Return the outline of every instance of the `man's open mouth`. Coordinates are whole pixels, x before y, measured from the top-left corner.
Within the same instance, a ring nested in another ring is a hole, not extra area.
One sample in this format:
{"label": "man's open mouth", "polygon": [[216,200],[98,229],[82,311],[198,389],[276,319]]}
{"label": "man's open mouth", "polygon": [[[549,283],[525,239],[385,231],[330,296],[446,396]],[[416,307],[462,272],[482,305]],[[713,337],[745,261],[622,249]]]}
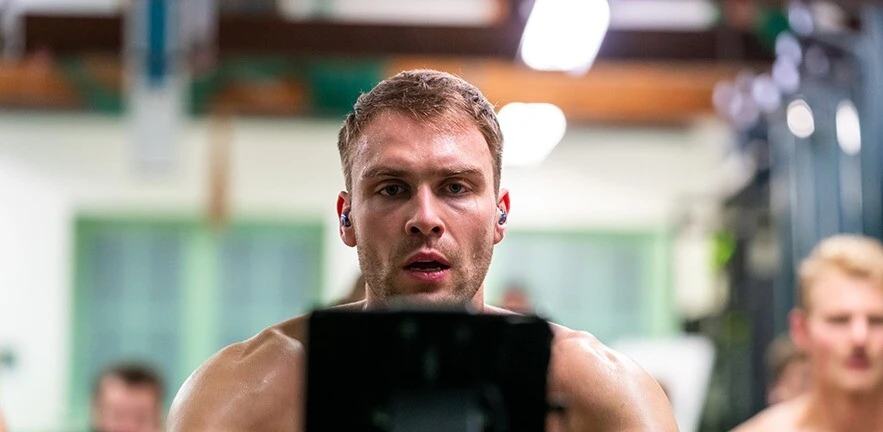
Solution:
{"label": "man's open mouth", "polygon": [[406,270],[428,272],[439,271],[448,269],[450,266],[434,260],[429,261],[416,261],[404,267]]}

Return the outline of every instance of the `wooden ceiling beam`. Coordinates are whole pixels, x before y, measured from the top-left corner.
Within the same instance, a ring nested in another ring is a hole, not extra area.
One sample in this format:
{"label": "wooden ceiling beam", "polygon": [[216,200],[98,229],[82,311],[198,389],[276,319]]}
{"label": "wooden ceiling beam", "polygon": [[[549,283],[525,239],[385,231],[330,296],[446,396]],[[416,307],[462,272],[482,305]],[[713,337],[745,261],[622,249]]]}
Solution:
{"label": "wooden ceiling beam", "polygon": [[[761,71],[766,66],[762,64],[697,62],[693,63],[598,61],[584,77],[560,73],[535,71],[509,61],[494,59],[401,56],[387,59],[384,75],[388,76],[405,69],[432,68],[453,72],[477,85],[498,108],[509,102],[543,102],[555,104],[563,110],[571,123],[672,124],[688,121],[698,116],[713,115],[712,94],[715,84],[723,80],[731,80],[740,71],[749,66]],[[251,83],[246,77],[236,78],[210,95],[208,101],[210,107],[219,107],[232,112],[280,116],[311,115],[310,88],[293,76],[281,76],[277,79]],[[0,65],[0,106],[36,108],[75,108],[85,106],[73,85],[65,80],[64,74],[44,61],[33,61]],[[122,72],[119,61],[112,58],[91,58],[83,63],[95,80],[112,91],[121,92]]]}
{"label": "wooden ceiling beam", "polygon": [[511,102],[542,102],[554,104],[563,110],[570,121],[576,123],[653,123],[664,124],[688,121],[698,116],[713,115],[712,93],[716,83],[725,80],[732,80],[738,72],[752,65],[756,70],[768,67],[763,64],[696,62],[690,63],[636,61],[628,62],[598,61],[586,75],[578,76],[555,72],[541,72],[507,62],[492,60],[477,61],[424,58],[399,58],[389,62],[387,74],[392,74],[401,70],[424,67],[450,71],[477,85],[491,102],[499,107]]}

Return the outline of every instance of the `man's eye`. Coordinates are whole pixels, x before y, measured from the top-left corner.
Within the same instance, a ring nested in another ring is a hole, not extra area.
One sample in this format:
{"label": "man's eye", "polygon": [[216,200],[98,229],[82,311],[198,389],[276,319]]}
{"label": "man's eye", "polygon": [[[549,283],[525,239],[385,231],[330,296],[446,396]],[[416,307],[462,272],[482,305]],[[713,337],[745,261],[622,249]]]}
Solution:
{"label": "man's eye", "polygon": [[466,192],[466,187],[461,184],[457,183],[453,183],[448,185],[448,188],[451,193],[456,194],[460,194]]}
{"label": "man's eye", "polygon": [[381,194],[388,196],[395,196],[403,192],[403,188],[401,186],[397,185],[387,185],[381,189]]}
{"label": "man's eye", "polygon": [[843,316],[834,316],[827,319],[828,323],[833,324],[845,324],[849,322],[849,317]]}

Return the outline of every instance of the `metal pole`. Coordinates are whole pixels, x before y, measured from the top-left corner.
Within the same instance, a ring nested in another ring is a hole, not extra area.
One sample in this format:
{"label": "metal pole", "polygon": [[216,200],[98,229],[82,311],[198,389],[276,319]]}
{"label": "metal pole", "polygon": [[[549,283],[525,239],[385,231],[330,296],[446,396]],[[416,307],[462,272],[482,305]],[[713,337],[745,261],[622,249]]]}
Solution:
{"label": "metal pole", "polygon": [[863,14],[863,36],[860,49],[863,75],[861,83],[863,99],[858,103],[861,128],[861,151],[863,222],[863,230],[864,234],[883,240],[883,190],[881,190],[881,168],[883,128],[883,91],[880,81],[883,77],[883,24],[883,7],[876,5],[866,5]]}

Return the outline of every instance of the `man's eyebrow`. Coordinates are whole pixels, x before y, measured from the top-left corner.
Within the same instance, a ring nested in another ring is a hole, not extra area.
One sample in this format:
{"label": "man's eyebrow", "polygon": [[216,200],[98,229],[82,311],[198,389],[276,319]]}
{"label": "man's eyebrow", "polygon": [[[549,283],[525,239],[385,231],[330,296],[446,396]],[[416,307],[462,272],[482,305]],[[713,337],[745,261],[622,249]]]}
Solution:
{"label": "man's eyebrow", "polygon": [[387,177],[400,178],[408,176],[405,170],[397,169],[389,167],[380,166],[371,168],[363,172],[361,176],[362,179],[368,179],[378,177]]}
{"label": "man's eyebrow", "polygon": [[434,174],[440,177],[458,177],[481,176],[482,172],[478,168],[470,167],[456,167],[454,168],[442,168],[434,171]]}
{"label": "man's eyebrow", "polygon": [[[480,169],[469,166],[461,167],[445,167],[432,170],[431,174],[437,177],[453,177],[480,176],[482,173]],[[383,166],[379,166],[368,169],[362,173],[361,178],[365,179],[377,177],[390,177],[399,178],[406,177],[410,174],[406,170]]]}

